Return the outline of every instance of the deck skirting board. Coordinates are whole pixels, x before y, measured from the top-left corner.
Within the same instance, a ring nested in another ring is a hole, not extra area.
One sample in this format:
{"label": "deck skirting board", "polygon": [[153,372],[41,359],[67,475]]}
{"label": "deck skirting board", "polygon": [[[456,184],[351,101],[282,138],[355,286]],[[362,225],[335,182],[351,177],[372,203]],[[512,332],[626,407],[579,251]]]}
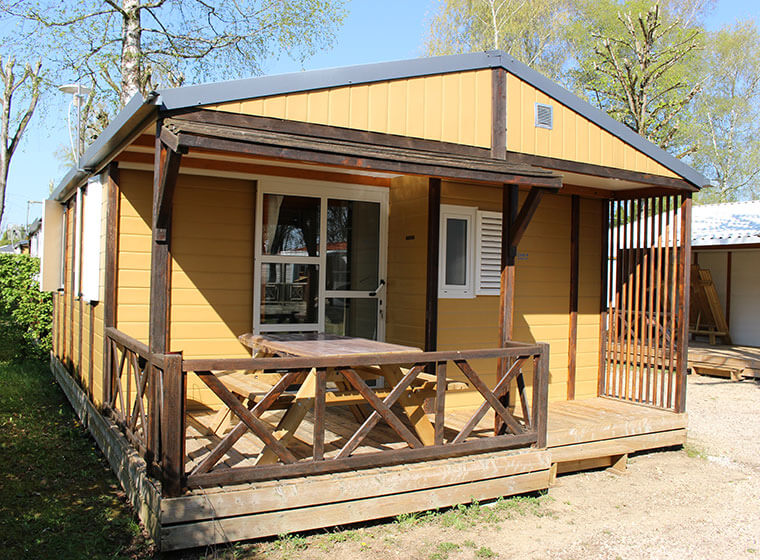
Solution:
{"label": "deck skirting board", "polygon": [[683,445],[686,441],[686,429],[677,429],[660,432],[642,434],[605,440],[585,442],[549,448],[553,463],[561,463],[573,461],[580,461],[605,457],[617,456],[638,451]]}
{"label": "deck skirting board", "polygon": [[161,492],[160,483],[148,477],[146,463],[132,447],[116,425],[98,411],[58,358],[51,354],[50,364],[52,373],[83,424],[88,430],[105,456],[138,516],[153,539],[160,545],[160,512]]}
{"label": "deck skirting board", "polygon": [[270,536],[297,531],[303,531],[376,519],[407,513],[430,510],[450,506],[546,489],[550,485],[548,464],[544,470],[444,486],[396,494],[270,512],[238,516],[178,525],[163,528],[161,537],[162,549],[166,550]]}

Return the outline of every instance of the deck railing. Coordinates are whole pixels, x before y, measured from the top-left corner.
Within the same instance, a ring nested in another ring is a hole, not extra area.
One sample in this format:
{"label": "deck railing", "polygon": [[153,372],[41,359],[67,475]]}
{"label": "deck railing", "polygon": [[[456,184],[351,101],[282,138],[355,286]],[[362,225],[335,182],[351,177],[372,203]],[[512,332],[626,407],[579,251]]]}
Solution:
{"label": "deck railing", "polygon": [[[110,410],[132,443],[158,466],[165,495],[178,495],[188,487],[204,487],[312,475],[454,457],[491,451],[546,445],[548,374],[548,345],[510,342],[506,348],[484,350],[399,353],[316,358],[286,357],[240,359],[186,360],[179,354],[151,355],[145,346],[112,329],[106,331],[112,345],[113,393]],[[193,450],[192,462],[187,454],[187,377],[194,375],[220,399],[234,420],[229,431],[210,435],[207,446]],[[462,422],[447,425],[446,401],[451,371],[459,372],[469,388],[479,394],[483,402]],[[245,397],[225,383],[230,372],[255,372],[272,380],[265,390]],[[353,427],[326,448],[327,409],[353,410]],[[480,359],[503,360],[509,365],[491,390],[471,364]],[[382,423],[393,438],[378,449],[366,444],[369,434]],[[241,457],[250,452],[251,441],[257,441],[256,455],[240,464],[222,464],[225,457]],[[373,375],[385,378],[386,386],[381,389],[369,386],[367,379]],[[482,423],[490,410],[496,423],[486,434]],[[132,373],[136,385],[125,388],[125,372]],[[245,434],[252,434],[245,449],[238,449]],[[298,453],[289,444],[290,438],[297,439]],[[300,424],[308,411],[311,424]]]}

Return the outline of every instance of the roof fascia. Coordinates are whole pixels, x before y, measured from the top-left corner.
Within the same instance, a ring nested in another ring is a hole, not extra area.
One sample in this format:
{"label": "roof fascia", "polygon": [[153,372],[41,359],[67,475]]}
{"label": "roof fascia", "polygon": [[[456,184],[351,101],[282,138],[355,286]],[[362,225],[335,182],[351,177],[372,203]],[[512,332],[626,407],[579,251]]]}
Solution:
{"label": "roof fascia", "polygon": [[66,200],[72,191],[100,168],[128,143],[153,120],[155,120],[158,109],[155,94],[145,99],[137,93],[101,133],[80,158],[77,166],[71,168],[48,198],[61,201]]}

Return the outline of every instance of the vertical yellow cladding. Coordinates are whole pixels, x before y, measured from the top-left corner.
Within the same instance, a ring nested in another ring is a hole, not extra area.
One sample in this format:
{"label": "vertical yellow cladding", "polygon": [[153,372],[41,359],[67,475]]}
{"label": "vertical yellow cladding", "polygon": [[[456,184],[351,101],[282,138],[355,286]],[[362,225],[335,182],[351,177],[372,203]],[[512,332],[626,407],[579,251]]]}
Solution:
{"label": "vertical yellow cladding", "polygon": [[[507,74],[507,149],[511,151],[628,170],[671,177],[678,177],[673,172],[590,121],[512,74]],[[553,106],[553,126],[551,130],[535,126],[535,103],[544,103]]]}
{"label": "vertical yellow cladding", "polygon": [[120,170],[120,207],[119,224],[116,327],[127,335],[148,344],[148,334],[150,286],[151,245],[152,186],[152,173],[144,171]]}
{"label": "vertical yellow cladding", "polygon": [[[570,254],[570,196],[549,195],[544,197],[519,246],[516,273],[514,324],[514,340],[528,342],[546,342],[550,344],[550,400],[565,400],[568,358]],[[576,386],[576,398],[595,397],[598,359],[600,263],[599,222],[601,215],[601,201],[583,199],[581,204],[579,302]],[[441,350],[494,347],[498,345],[499,296],[480,296],[469,299],[439,299],[438,347]],[[477,206],[480,210],[501,211],[501,189],[481,186],[443,183],[442,204]],[[476,363],[474,368],[483,373],[489,385],[495,382],[495,361]],[[460,399],[450,404],[471,405],[478,397],[474,395],[469,399]],[[420,262],[424,262],[424,252],[419,253]],[[525,193],[520,193],[520,201],[524,201]]]}
{"label": "vertical yellow cladding", "polygon": [[491,140],[491,69],[479,70],[355,85],[212,105],[208,109],[291,120],[442,141],[489,148]]}
{"label": "vertical yellow cladding", "polygon": [[427,178],[406,176],[392,179],[390,189],[390,208],[389,219],[386,341],[417,347],[424,347],[424,336],[426,289],[427,221],[427,206],[428,184]]}

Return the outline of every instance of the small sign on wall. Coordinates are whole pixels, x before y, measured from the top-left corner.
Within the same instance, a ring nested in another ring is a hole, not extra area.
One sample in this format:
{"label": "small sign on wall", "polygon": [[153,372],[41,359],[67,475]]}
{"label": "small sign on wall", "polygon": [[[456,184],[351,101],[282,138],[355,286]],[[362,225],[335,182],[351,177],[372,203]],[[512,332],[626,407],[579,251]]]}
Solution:
{"label": "small sign on wall", "polygon": [[527,261],[529,257],[529,253],[527,252],[518,252],[517,256],[517,260],[520,261]]}

